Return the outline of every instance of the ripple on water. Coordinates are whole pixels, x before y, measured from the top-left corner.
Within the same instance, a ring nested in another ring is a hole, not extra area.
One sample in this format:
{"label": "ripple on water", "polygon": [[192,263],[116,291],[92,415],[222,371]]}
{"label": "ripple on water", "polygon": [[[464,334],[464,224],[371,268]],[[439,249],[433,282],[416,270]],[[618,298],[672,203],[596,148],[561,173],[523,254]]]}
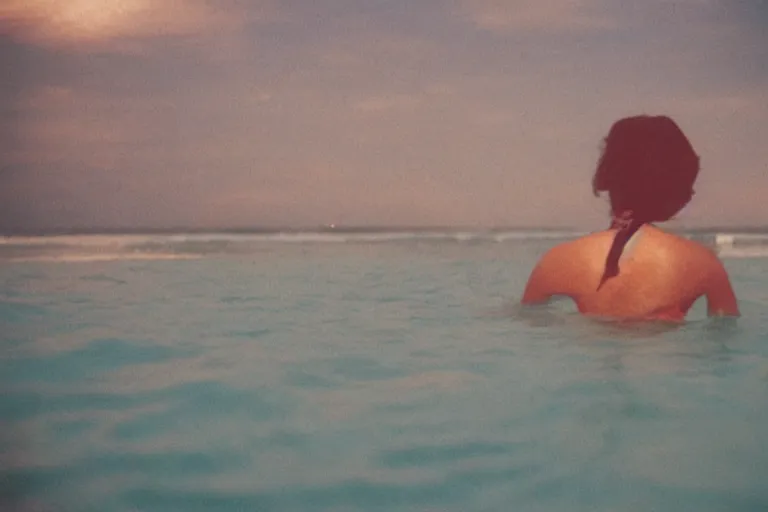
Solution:
{"label": "ripple on water", "polygon": [[236,330],[231,331],[230,335],[235,338],[242,338],[251,340],[264,337],[272,332],[272,330],[266,328],[260,329],[256,329]]}
{"label": "ripple on water", "polygon": [[[26,496],[41,495],[50,501],[63,500],[71,506],[81,509],[77,504],[95,510],[93,499],[98,497],[98,501],[110,501],[110,495],[124,489],[152,487],[154,482],[161,480],[168,483],[224,474],[232,470],[239,470],[250,462],[249,457],[241,451],[232,450],[202,451],[166,449],[157,449],[152,453],[120,452],[104,453],[68,460],[66,464],[17,468],[0,471],[0,480],[5,488],[4,499],[15,511]],[[77,489],[91,492],[89,503],[83,503]],[[110,508],[97,507],[102,511]],[[123,502],[118,509],[125,507]]]}
{"label": "ripple on water", "polygon": [[389,468],[432,466],[439,466],[476,458],[499,457],[509,456],[516,451],[517,445],[513,443],[467,442],[459,444],[452,444],[428,446],[417,446],[406,448],[385,450],[379,455],[379,460],[382,465]]}
{"label": "ripple on water", "polygon": [[113,436],[120,440],[134,440],[149,439],[167,432],[203,428],[206,424],[239,422],[244,430],[253,422],[262,422],[282,418],[286,413],[286,405],[280,402],[268,392],[255,389],[244,390],[235,388],[219,382],[195,382],[177,386],[150,395],[164,406],[162,410],[145,412],[133,419],[115,426]]}
{"label": "ripple on water", "polygon": [[17,324],[22,324],[35,321],[43,318],[48,309],[39,305],[30,304],[21,300],[0,300],[0,327],[2,323]]}
{"label": "ripple on water", "polygon": [[492,485],[529,478],[536,470],[529,467],[503,466],[491,468],[474,468],[450,472],[442,478],[396,483],[377,481],[361,478],[345,479],[328,485],[311,487],[295,485],[290,488],[270,489],[250,492],[224,491],[186,488],[148,487],[130,490],[121,496],[122,502],[140,510],[182,510],[186,511],[209,510],[225,511],[234,510],[390,510],[394,507],[406,507],[410,510],[462,510],[456,505],[484,492]]}
{"label": "ripple on water", "polygon": [[339,357],[314,359],[303,363],[286,363],[286,380],[294,386],[312,388],[324,388],[338,386],[345,383],[361,381],[374,381],[394,379],[405,375],[405,370],[394,366],[385,364],[368,357],[343,356]]}
{"label": "ripple on water", "polygon": [[59,352],[53,355],[38,355],[26,357],[17,357],[3,361],[0,367],[7,378],[16,383],[31,382],[66,382],[80,381],[101,373],[108,373],[116,369],[140,364],[167,361],[185,355],[189,355],[189,351],[138,341],[110,338],[93,340],[80,348]]}

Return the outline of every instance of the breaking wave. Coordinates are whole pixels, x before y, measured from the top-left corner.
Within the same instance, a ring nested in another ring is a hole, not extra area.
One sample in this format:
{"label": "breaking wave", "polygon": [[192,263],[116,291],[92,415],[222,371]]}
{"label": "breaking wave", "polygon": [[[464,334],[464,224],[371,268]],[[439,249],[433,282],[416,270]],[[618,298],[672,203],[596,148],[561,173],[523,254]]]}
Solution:
{"label": "breaking wave", "polygon": [[715,235],[714,239],[718,254],[723,258],[763,258],[768,257],[768,233],[719,233]]}
{"label": "breaking wave", "polygon": [[[462,231],[458,230],[402,231],[344,232],[322,231],[252,233],[228,233],[224,232],[157,234],[106,234],[15,236],[0,237],[0,260],[7,261],[84,262],[126,260],[167,260],[190,259],[216,255],[231,255],[255,253],[273,244],[490,244],[538,241],[555,243],[583,235],[585,231],[554,230]],[[756,258],[768,257],[768,233],[699,233],[683,234],[715,249],[722,258]]]}

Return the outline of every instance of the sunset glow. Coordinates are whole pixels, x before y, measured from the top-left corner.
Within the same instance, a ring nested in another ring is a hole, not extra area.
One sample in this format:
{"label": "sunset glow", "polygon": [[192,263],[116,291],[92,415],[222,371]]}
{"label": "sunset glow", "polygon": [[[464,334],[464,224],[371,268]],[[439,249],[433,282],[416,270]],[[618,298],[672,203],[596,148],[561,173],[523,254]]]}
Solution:
{"label": "sunset glow", "polygon": [[196,0],[66,0],[9,0],[0,7],[0,18],[23,27],[20,37],[31,42],[48,45],[81,45],[107,42],[114,39],[192,33],[203,30],[207,26],[220,22],[226,15],[211,8],[204,2]]}

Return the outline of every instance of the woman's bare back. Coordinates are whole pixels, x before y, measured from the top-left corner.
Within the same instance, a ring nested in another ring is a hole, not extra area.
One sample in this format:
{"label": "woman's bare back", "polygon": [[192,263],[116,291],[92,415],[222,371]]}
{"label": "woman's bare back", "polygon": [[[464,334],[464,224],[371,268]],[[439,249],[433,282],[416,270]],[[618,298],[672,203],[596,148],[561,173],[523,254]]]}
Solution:
{"label": "woman's bare back", "polygon": [[580,312],[591,315],[625,318],[682,320],[693,303],[701,296],[707,296],[709,315],[739,315],[737,303],[725,270],[716,255],[709,249],[693,241],[666,233],[650,225],[644,225],[633,237],[625,248],[619,261],[620,273],[599,286],[605,265],[605,260],[615,235],[615,230],[602,231],[557,246],[542,257],[529,279],[522,301],[527,304],[547,301],[551,296],[562,295],[570,297],[575,301]]}

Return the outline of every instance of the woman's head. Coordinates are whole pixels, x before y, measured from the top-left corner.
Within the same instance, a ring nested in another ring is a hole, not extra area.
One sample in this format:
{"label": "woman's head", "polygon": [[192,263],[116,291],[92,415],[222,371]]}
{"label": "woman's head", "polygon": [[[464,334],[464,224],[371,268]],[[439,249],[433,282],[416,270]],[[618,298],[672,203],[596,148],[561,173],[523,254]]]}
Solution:
{"label": "woman's head", "polygon": [[614,123],[606,137],[603,152],[593,179],[593,192],[597,195],[603,191],[608,192],[614,217],[629,211],[647,222],[667,220],[679,212],[690,200],[693,194],[693,185],[699,172],[699,159],[685,135],[669,117],[641,115],[622,119]]}

